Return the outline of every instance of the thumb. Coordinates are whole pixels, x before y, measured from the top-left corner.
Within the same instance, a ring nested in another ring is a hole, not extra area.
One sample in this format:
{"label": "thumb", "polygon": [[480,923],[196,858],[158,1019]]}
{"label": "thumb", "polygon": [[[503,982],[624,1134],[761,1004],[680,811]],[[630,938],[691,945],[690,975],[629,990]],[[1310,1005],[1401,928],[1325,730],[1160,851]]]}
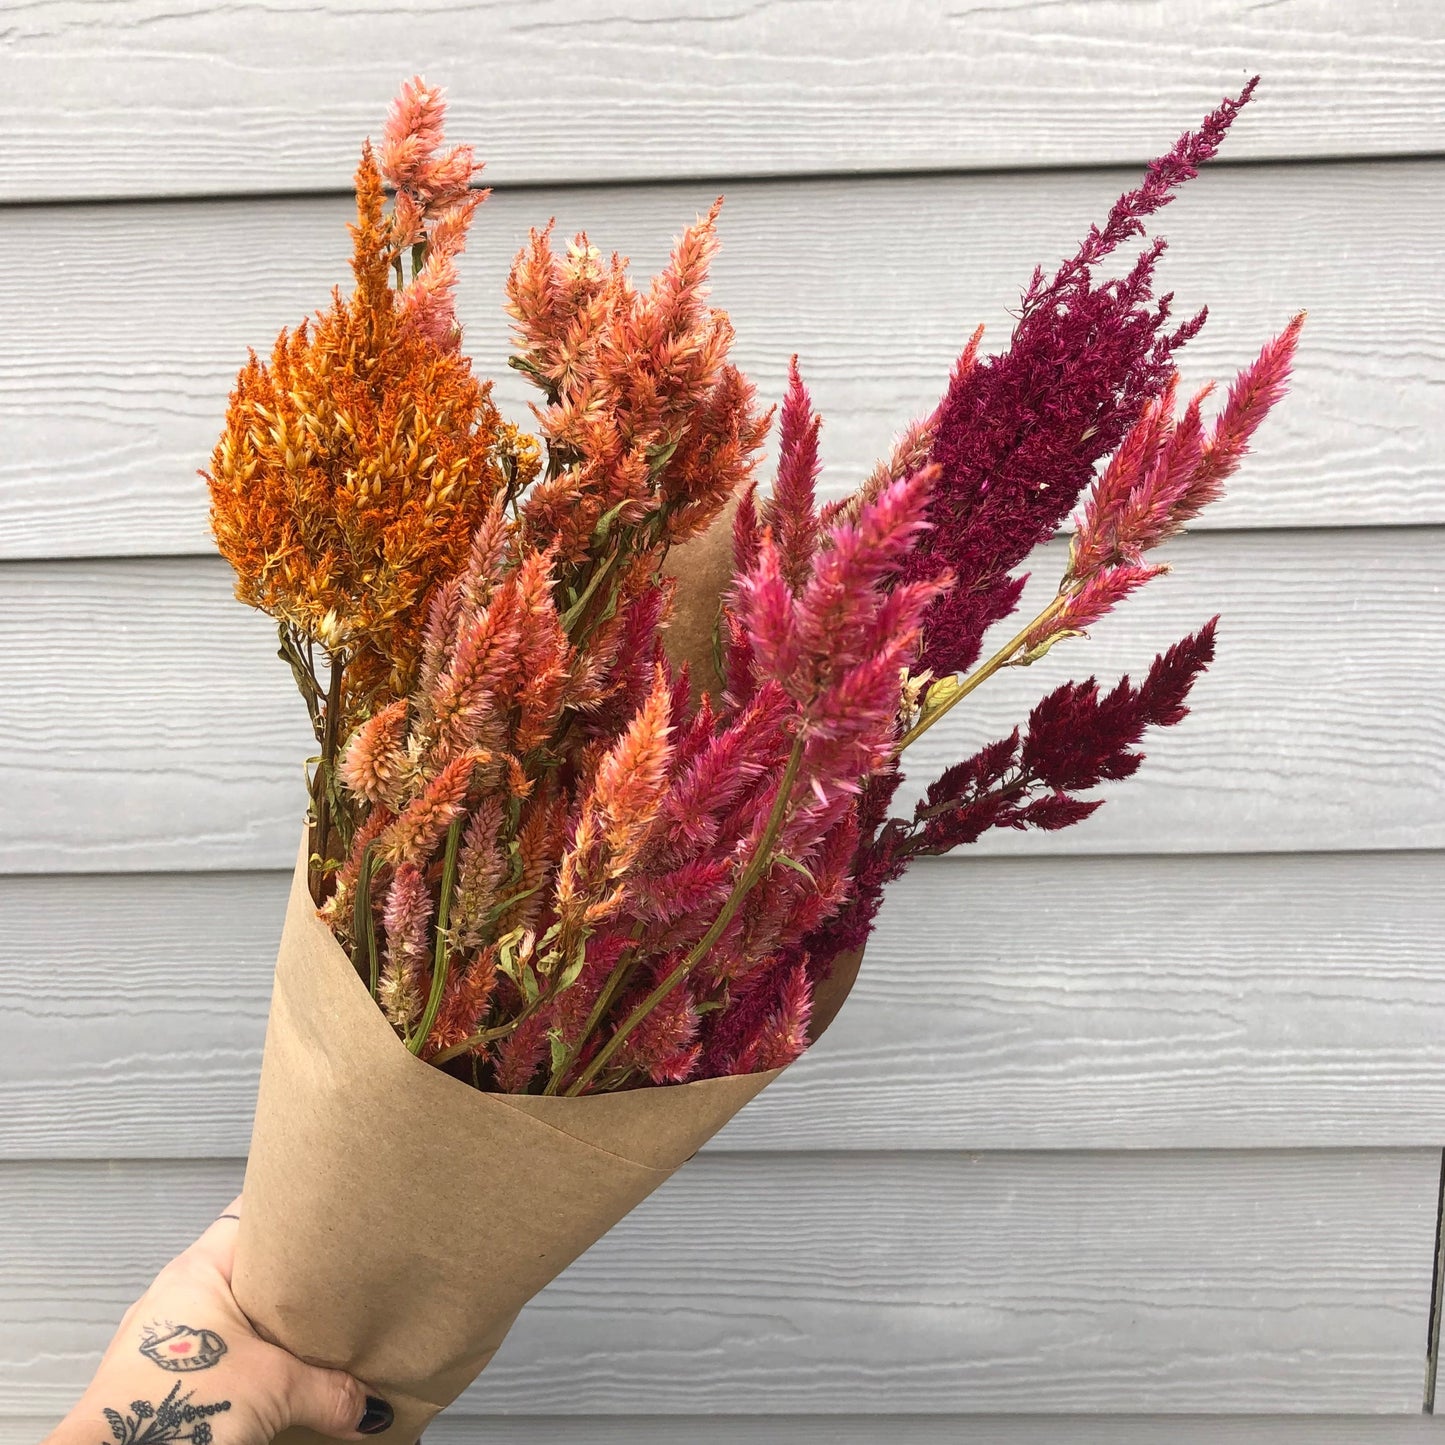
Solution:
{"label": "thumb", "polygon": [[393,1423],[393,1409],[385,1400],[369,1393],[359,1381],[344,1371],[309,1365],[292,1357],[285,1398],[290,1425],[301,1426],[330,1437],[355,1439],[387,1430]]}

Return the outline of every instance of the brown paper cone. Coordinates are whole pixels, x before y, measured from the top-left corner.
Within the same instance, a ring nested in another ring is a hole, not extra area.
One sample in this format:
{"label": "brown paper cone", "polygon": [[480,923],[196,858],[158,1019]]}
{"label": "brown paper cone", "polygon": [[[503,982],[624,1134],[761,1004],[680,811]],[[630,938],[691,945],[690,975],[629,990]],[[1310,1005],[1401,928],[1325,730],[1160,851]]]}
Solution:
{"label": "brown paper cone", "polygon": [[[294,879],[279,953],[239,1229],[233,1284],[237,1301],[262,1334],[311,1362],[347,1369],[391,1402],[396,1424],[378,1439],[408,1445],[485,1368],[523,1304],[662,1182],[780,1071],[572,1099],[482,1093],[411,1056],[395,1035],[308,897],[304,849]],[[287,1445],[318,1439],[309,1432],[287,1431]]]}
{"label": "brown paper cone", "polygon": [[702,693],[717,694],[724,683],[716,665],[715,636],[723,593],[732,579],[732,528],[737,506],[735,497],[705,532],[669,552],[664,571],[676,579],[673,614],[664,634],[664,647],[673,666],[689,665],[694,697]]}
{"label": "brown paper cone", "polygon": [[857,978],[865,951],[861,949],[837,955],[829,975],[817,985],[814,992],[808,1036],[810,1044],[817,1041],[834,1020],[846,1001]]}

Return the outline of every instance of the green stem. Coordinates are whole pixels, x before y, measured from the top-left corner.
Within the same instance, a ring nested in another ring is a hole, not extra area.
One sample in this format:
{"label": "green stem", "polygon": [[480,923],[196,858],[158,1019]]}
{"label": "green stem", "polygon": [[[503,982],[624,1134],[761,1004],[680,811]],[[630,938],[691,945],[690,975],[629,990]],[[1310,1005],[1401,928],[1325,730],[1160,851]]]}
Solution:
{"label": "green stem", "polygon": [[1068,599],[1068,595],[1058,595],[1032,620],[1002,648],[963,681],[956,692],[945,702],[924,717],[904,734],[897,744],[897,752],[901,753],[982,683],[1010,662],[1027,637],[1046,619],[1059,610]]}
{"label": "green stem", "polygon": [[369,982],[369,991],[374,1001],[377,995],[379,966],[374,910],[371,898],[371,884],[374,866],[373,844],[368,843],[363,854],[358,874],[353,924],[353,934],[356,945],[363,955]]}
{"label": "green stem", "polygon": [[567,1052],[559,1068],[553,1073],[543,1091],[544,1095],[555,1095],[575,1063],[582,1048],[603,1017],[631,973],[636,961],[634,952],[629,949],[622,954],[605,983],[583,1028]]}
{"label": "green stem", "polygon": [[344,658],[339,654],[330,654],[330,673],[324,717],[320,756],[313,795],[315,814],[315,828],[312,852],[316,858],[309,880],[313,900],[319,904],[323,901],[321,894],[328,864],[331,860],[330,849],[333,820],[332,793],[336,754],[339,746]]}
{"label": "green stem", "polygon": [[439,1066],[482,1044],[496,1041],[507,1036],[556,996],[556,990],[552,989],[539,995],[537,999],[506,1023],[476,1032],[458,1043],[439,1052],[428,1061],[434,1065]]}
{"label": "green stem", "polygon": [[619,554],[615,551],[599,566],[595,567],[592,575],[584,591],[560,618],[563,630],[570,634],[573,624],[582,617],[597,588],[611,570]]}
{"label": "green stem", "polygon": [[793,788],[800,770],[805,746],[805,735],[800,731],[793,745],[774,806],[756,850],[709,929],[678,965],[642,1000],[602,1047],[566,1092],[567,1097],[577,1096],[606,1067],[626,1039],[646,1017],[683,979],[723,934],[746,896],[767,872],[773,861],[773,850],[790,809]]}
{"label": "green stem", "polygon": [[414,1034],[406,1043],[410,1051],[419,1056],[429,1035],[439,1009],[449,969],[450,951],[447,946],[447,928],[457,868],[457,859],[464,819],[458,817],[449,827],[446,839],[441,890],[435,927],[436,939],[430,992],[422,1018]]}
{"label": "green stem", "polygon": [[310,652],[311,640],[307,638],[308,655],[302,656],[290,624],[282,620],[278,623],[279,655],[288,664],[303,698],[313,730],[319,744],[323,735],[322,701],[324,693],[316,679]]}

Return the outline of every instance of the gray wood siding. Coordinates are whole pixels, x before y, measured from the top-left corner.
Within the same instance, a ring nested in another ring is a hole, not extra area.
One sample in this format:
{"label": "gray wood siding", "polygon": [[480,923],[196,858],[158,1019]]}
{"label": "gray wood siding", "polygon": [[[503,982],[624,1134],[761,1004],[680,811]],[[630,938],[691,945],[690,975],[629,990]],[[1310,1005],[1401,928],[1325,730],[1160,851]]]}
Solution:
{"label": "gray wood siding", "polygon": [[[978,322],[1001,345],[1033,259],[1060,259],[1135,175],[1123,170],[547,189],[496,194],[479,212],[459,294],[468,347],[509,415],[524,417],[531,394],[510,367],[501,286],[527,227],[555,214],[562,235],[585,228],[599,245],[628,254],[640,276],[652,274],[678,229],[726,191],[713,291],[737,326],[737,358],[769,398],[779,394],[788,356],[797,351],[825,419],[826,490],[855,486],[906,419],[929,410],[964,339]],[[0,460],[0,558],[209,552],[205,489],[195,471],[209,457],[228,390],[248,345],[264,349],[279,328],[299,321],[346,278],[348,196],[0,210],[0,244],[8,254],[47,258],[45,291],[9,319],[0,375],[8,444]],[[1257,450],[1202,529],[1445,522],[1445,411],[1435,401],[1445,381],[1445,298],[1437,278],[1445,202],[1441,164],[1431,161],[1219,168],[1202,173],[1161,218],[1171,245],[1160,272],[1183,312],[1208,302],[1211,320],[1182,357],[1186,384],[1227,380],[1297,308],[1311,311],[1295,394],[1260,436]],[[1391,238],[1388,265],[1369,260],[1379,235]]]}
{"label": "gray wood siding", "polygon": [[[1185,360],[1185,384],[1228,378],[1299,307],[1310,311],[1294,389],[1224,501],[1166,555],[1176,568],[1084,640],[985,688],[921,749],[916,774],[1001,733],[1064,678],[1137,676],[1159,649],[1220,612],[1219,653],[1182,726],[1146,740],[1147,764],[1086,824],[1057,835],[1005,837],[919,868],[893,891],[852,1001],[824,1042],[525,1312],[500,1356],[427,1444],[697,1445],[1401,1445],[1445,1438],[1421,1407],[1445,1115],[1445,641],[1445,406],[1445,9],[1433,0],[991,0],[985,4],[682,0],[266,4],[258,0],[28,0],[0,18],[0,236],[13,284],[0,344],[0,1280],[0,1445],[36,1440],[74,1397],[125,1304],[239,1183],[309,737],[266,621],[238,606],[208,541],[203,466],[239,361],[345,283],[350,172],[400,78],[418,70],[453,91],[452,135],[476,143],[498,190],[480,214],[460,293],[469,349],[513,417],[529,399],[506,364],[501,281],[527,226],[550,217],[653,270],[682,223],[726,193],[713,294],[737,324],[737,357],[772,401],[795,350],[825,414],[826,490],[851,487],[903,422],[932,405],[960,343],[980,320],[997,347],[1031,267],[1065,255],[1150,157],[1257,69],[1265,79],[1226,152],[1160,219],[1171,242],[1160,283],[1212,317]],[[1034,594],[1053,590],[1059,546],[1034,565]]]}
{"label": "gray wood siding", "polygon": [[879,7],[850,0],[777,0],[743,7],[724,0],[618,0],[603,6],[560,0],[506,6],[437,0],[392,7],[365,0],[326,0],[303,7],[185,0],[51,0],[16,8],[4,35],[12,75],[0,121],[7,152],[0,196],[16,199],[238,193],[338,187],[353,167],[360,136],[375,128],[403,67],[454,87],[457,133],[482,139],[493,179],[503,182],[1061,165],[1147,160],[1157,137],[1174,134],[1255,70],[1268,73],[1273,101],[1230,147],[1236,158],[1432,153],[1445,148],[1445,17],[1434,0],[1287,0],[1262,7],[1237,0],[1149,0],[1133,4],[1016,0],[946,6],[919,0]]}
{"label": "gray wood siding", "polygon": [[[1147,740],[1148,763],[1135,778],[1101,791],[1110,801],[1083,825],[1050,835],[987,834],[974,854],[1278,851],[1437,847],[1445,841],[1445,735],[1438,723],[1445,631],[1424,625],[1401,637],[1401,618],[1427,618],[1438,606],[1445,569],[1445,527],[1207,534],[1181,539],[1162,551],[1177,567],[1096,627],[1089,641],[1060,645],[1036,666],[1003,674],[928,734],[908,757],[909,775],[925,778],[1011,727],[1049,689],[1068,678],[1142,673],[1155,653],[1219,612],[1219,657],[1194,692],[1194,711],[1185,724]],[[273,624],[232,601],[230,570],[217,557],[13,563],[0,570],[0,609],[9,643],[0,660],[0,730],[12,743],[0,757],[0,782],[18,821],[0,840],[0,868],[13,872],[287,867],[294,860],[301,807],[300,763],[314,745],[288,673],[276,662]],[[1059,546],[1042,554],[1023,606],[1052,594],[1064,557]],[[84,655],[84,667],[62,666],[62,658]]]}
{"label": "gray wood siding", "polygon": [[[928,1153],[705,1156],[683,1170],[529,1305],[493,1363],[462,1400],[460,1412],[614,1414],[1043,1412],[1292,1411],[1406,1412],[1418,1408],[1425,1315],[1415,1262],[1433,1241],[1437,1150],[1224,1153]],[[151,1162],[0,1167],[0,1411],[64,1406],[126,1303],[239,1185],[239,1163]]]}
{"label": "gray wood siding", "polygon": [[[1445,935],[1445,903],[1436,854],[1379,852],[1319,855],[927,860],[893,888],[851,1002],[807,1061],[759,1098],[706,1147],[711,1151],[1277,1148],[1435,1145],[1445,1113],[1445,1053],[1439,1045],[1445,986],[1436,940]],[[0,994],[14,1003],[13,1027],[0,1058],[0,1160],[201,1157],[246,1151],[274,951],[290,875],[277,872],[0,878],[0,907],[9,936],[0,964]]]}

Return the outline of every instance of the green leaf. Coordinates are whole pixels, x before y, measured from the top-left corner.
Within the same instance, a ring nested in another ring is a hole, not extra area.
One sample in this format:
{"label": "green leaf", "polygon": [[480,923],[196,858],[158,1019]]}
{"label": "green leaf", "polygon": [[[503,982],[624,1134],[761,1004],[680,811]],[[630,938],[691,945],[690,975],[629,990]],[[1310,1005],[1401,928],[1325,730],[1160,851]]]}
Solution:
{"label": "green leaf", "polygon": [[1072,629],[1066,629],[1052,635],[1011,661],[1008,665],[1021,667],[1030,665],[1047,654],[1055,644],[1068,638],[1087,636],[1085,632]]}
{"label": "green leaf", "polygon": [[575,983],[585,965],[585,948],[579,948],[574,958],[563,971],[558,980],[557,987],[559,992]]}
{"label": "green leaf", "polygon": [[801,874],[816,886],[817,880],[810,870],[801,862],[783,853],[776,853],[773,860]]}
{"label": "green leaf", "polygon": [[556,1073],[561,1067],[567,1056],[568,1051],[558,1029],[551,1029],[548,1034],[552,1072]]}
{"label": "green leaf", "polygon": [[596,543],[601,544],[606,542],[614,522],[628,504],[625,498],[602,515],[594,528],[593,539]]}
{"label": "green leaf", "polygon": [[962,689],[962,679],[956,675],[949,675],[938,679],[930,685],[924,698],[920,716],[921,723],[926,723],[949,704]]}
{"label": "green leaf", "polygon": [[529,897],[541,887],[540,883],[528,889],[504,897],[489,910],[485,920],[487,924],[493,923],[514,904],[522,901]]}
{"label": "green leaf", "polygon": [[651,475],[655,479],[666,468],[675,453],[685,431],[685,427],[679,429],[676,435],[665,441],[656,444],[648,449],[647,458]]}

